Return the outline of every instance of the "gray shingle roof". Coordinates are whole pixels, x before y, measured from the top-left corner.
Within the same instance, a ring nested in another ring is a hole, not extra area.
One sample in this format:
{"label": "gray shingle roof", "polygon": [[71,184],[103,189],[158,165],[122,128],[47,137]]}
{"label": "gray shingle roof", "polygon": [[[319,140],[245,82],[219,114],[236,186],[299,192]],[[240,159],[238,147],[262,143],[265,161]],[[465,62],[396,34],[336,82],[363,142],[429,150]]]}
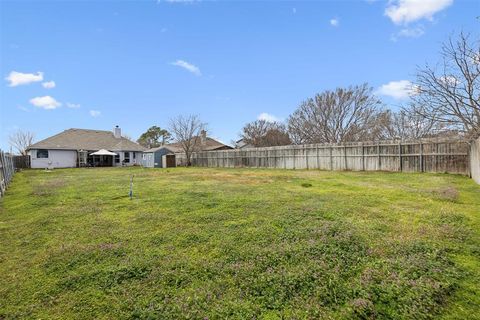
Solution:
{"label": "gray shingle roof", "polygon": [[31,145],[28,149],[48,149],[71,150],[95,150],[106,149],[112,151],[142,151],[146,149],[138,144],[123,137],[119,138],[115,138],[113,132],[101,130],[77,129],[69,129],[60,133]]}
{"label": "gray shingle roof", "polygon": [[[206,141],[204,145],[200,145],[200,142],[198,142],[198,147],[200,147],[202,152],[203,151],[210,151],[222,148],[227,148],[231,149],[232,148],[214,139],[207,137]],[[163,148],[167,148],[169,150],[174,153],[183,153],[183,149],[180,143],[173,143],[171,144],[167,144],[163,146],[158,147],[149,149],[144,152],[150,153],[148,152],[155,152]]]}

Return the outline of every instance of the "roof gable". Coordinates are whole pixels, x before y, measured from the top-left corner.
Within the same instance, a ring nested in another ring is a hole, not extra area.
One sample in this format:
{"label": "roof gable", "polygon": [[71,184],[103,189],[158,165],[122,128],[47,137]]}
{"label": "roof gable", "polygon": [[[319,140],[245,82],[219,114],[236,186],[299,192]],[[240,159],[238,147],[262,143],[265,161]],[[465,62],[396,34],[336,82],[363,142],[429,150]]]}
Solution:
{"label": "roof gable", "polygon": [[113,132],[101,130],[77,129],[69,129],[60,133],[33,144],[28,149],[48,149],[71,150],[95,150],[106,149],[112,151],[143,151],[145,148],[138,144],[123,137],[119,138],[115,138]]}
{"label": "roof gable", "polygon": [[[229,146],[222,143],[212,138],[207,137],[206,141],[204,145],[200,145],[199,141],[197,147],[200,147],[201,151],[210,151],[222,148],[227,148],[234,149]],[[181,143],[177,142],[178,143],[173,143],[164,145],[159,147],[149,149],[145,151],[150,153],[152,152],[156,152],[160,150],[165,148],[174,153],[182,153],[184,152]],[[191,139],[199,139],[200,142],[200,137],[195,137]]]}

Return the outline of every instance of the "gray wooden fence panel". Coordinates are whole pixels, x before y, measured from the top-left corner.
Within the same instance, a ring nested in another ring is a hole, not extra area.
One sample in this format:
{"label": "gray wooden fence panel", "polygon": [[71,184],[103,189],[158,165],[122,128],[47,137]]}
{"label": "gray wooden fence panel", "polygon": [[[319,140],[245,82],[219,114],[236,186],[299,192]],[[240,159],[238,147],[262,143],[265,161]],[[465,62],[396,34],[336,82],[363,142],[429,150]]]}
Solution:
{"label": "gray wooden fence panel", "polygon": [[471,176],[473,180],[480,184],[480,138],[479,138],[474,141],[471,144],[470,158],[469,160],[470,166]]}
{"label": "gray wooden fence panel", "polygon": [[462,140],[441,141],[437,140],[420,140],[399,142],[392,141],[334,144],[321,144],[295,145],[275,147],[240,149],[216,151],[206,151],[195,153],[192,158],[193,166],[210,167],[243,167],[266,168],[335,170],[372,171],[416,172],[444,172],[468,175],[470,171],[469,164],[469,143]]}
{"label": "gray wooden fence panel", "polygon": [[0,148],[0,198],[1,196],[2,198],[5,193],[6,189],[11,181],[15,172],[14,165],[13,155],[4,153]]}
{"label": "gray wooden fence panel", "polygon": [[28,155],[15,155],[17,156],[13,156],[14,168],[17,169],[26,169],[31,167],[31,163],[30,156]]}

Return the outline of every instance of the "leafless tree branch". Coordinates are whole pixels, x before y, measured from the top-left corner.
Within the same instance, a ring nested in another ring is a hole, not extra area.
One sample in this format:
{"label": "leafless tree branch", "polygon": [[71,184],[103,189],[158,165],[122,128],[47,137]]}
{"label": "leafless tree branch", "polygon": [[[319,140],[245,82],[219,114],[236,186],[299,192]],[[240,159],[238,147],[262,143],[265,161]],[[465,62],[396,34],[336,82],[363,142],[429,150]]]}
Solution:
{"label": "leafless tree branch", "polygon": [[191,166],[191,157],[193,152],[198,151],[201,139],[200,136],[202,130],[205,130],[206,124],[201,121],[197,115],[190,115],[186,116],[178,116],[170,120],[170,131],[172,134],[174,141],[180,144],[185,154],[187,166]]}
{"label": "leafless tree branch", "polygon": [[31,132],[27,131],[17,130],[16,132],[12,133],[9,137],[9,142],[12,147],[15,148],[18,153],[22,155],[27,155],[27,148],[31,145],[33,144],[34,138],[35,135]]}
{"label": "leafless tree branch", "polygon": [[346,88],[338,88],[334,91],[326,91],[304,101],[294,113],[288,118],[288,130],[294,143],[298,144],[309,143],[335,143],[349,141],[372,140],[378,138],[375,136],[379,131],[377,125],[380,115],[380,108],[383,104],[372,94],[372,88],[366,84],[357,86],[353,86]]}
{"label": "leafless tree branch", "polygon": [[412,99],[417,106],[423,106],[418,111],[418,115],[440,122],[454,130],[462,131],[469,137],[480,137],[480,43],[478,39],[471,41],[468,34],[460,33],[457,39],[450,38],[441,48],[441,62],[434,67],[427,65],[423,68],[418,68],[415,89]]}
{"label": "leafless tree branch", "polygon": [[292,144],[290,139],[285,125],[279,122],[270,122],[263,120],[256,120],[245,125],[242,131],[241,138],[248,144],[258,147],[279,146]]}

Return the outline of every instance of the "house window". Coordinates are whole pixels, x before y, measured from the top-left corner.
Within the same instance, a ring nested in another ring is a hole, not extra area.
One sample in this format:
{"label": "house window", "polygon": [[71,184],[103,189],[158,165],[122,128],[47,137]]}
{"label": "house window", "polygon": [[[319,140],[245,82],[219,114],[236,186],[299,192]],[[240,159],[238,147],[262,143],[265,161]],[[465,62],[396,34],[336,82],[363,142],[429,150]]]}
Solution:
{"label": "house window", "polygon": [[121,155],[117,154],[115,156],[115,163],[120,163],[120,156]]}
{"label": "house window", "polygon": [[124,152],[124,159],[125,163],[129,163],[130,161],[130,152]]}
{"label": "house window", "polygon": [[48,150],[44,149],[40,149],[42,150],[37,150],[37,158],[47,158],[49,157],[49,153]]}
{"label": "house window", "polygon": [[137,153],[133,152],[133,159],[136,159],[136,154]]}

